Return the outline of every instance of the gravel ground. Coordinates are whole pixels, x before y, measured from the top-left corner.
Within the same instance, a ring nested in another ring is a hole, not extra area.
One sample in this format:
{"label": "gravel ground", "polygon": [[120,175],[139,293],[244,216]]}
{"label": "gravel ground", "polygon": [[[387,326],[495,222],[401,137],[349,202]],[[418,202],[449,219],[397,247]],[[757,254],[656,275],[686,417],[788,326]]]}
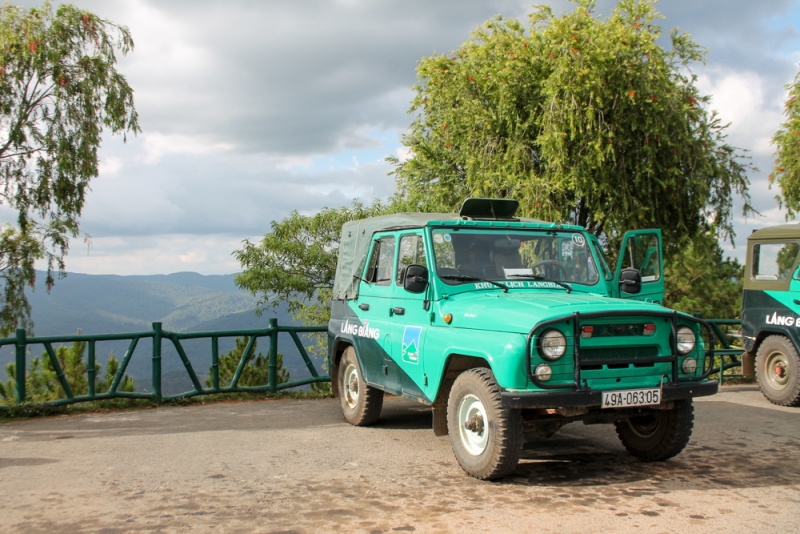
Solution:
{"label": "gravel ground", "polygon": [[526,445],[525,457],[514,475],[498,483],[480,482],[464,475],[453,456],[448,438],[433,436],[429,409],[402,399],[388,397],[379,425],[358,429],[343,422],[337,400],[294,400],[214,404],[106,414],[88,414],[0,424],[0,531],[5,532],[331,532],[596,532],[619,531],[666,532],[800,532],[800,409],[777,408],[766,402],[754,386],[732,386],[717,396],[696,402],[695,434],[686,450],[673,460],[646,465],[625,453],[611,426],[568,425],[550,439],[538,439]]}

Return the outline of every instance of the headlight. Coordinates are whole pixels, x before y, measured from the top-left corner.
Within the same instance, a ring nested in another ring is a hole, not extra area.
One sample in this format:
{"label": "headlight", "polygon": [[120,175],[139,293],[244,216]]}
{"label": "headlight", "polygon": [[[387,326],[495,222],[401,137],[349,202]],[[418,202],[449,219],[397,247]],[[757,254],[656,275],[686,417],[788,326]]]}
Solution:
{"label": "headlight", "polygon": [[566,351],[566,340],[563,334],[557,330],[548,330],[541,338],[539,349],[542,358],[549,361],[555,361],[564,355]]}
{"label": "headlight", "polygon": [[697,361],[692,358],[687,358],[683,360],[682,366],[682,371],[686,374],[694,374],[697,369]]}
{"label": "headlight", "polygon": [[682,326],[677,329],[677,349],[680,354],[687,354],[695,348],[696,338],[694,332],[688,327]]}
{"label": "headlight", "polygon": [[547,381],[551,378],[552,374],[552,369],[546,364],[539,364],[535,370],[535,377],[542,382]]}

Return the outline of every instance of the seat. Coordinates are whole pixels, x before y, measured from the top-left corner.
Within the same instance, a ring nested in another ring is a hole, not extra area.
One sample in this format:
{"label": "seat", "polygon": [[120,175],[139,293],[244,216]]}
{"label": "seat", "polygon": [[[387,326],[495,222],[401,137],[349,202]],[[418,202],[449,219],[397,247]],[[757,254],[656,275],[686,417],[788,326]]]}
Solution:
{"label": "seat", "polygon": [[514,250],[507,253],[494,253],[494,259],[497,275],[505,278],[505,269],[523,269],[525,268],[519,255],[518,251]]}

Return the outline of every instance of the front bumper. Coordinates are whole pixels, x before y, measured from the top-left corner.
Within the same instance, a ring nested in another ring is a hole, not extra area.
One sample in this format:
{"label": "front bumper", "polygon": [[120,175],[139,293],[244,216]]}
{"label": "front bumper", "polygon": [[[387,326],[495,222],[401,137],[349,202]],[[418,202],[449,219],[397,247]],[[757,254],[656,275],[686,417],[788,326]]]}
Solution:
{"label": "front bumper", "polygon": [[[502,406],[512,408],[550,408],[573,407],[601,407],[603,390],[582,390],[578,391],[554,392],[501,392]],[[706,382],[682,384],[663,384],[662,389],[662,401],[672,401],[712,395],[718,392],[718,384],[715,380]]]}

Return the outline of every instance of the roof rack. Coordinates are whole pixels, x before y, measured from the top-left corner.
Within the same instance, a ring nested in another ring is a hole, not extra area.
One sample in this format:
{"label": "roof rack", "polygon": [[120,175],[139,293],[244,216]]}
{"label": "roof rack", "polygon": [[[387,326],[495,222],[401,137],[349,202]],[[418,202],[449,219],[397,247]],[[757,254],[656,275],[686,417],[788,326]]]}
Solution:
{"label": "roof rack", "polygon": [[468,198],[464,202],[460,210],[459,214],[463,219],[494,220],[520,220],[515,215],[520,203],[513,199],[485,198]]}

